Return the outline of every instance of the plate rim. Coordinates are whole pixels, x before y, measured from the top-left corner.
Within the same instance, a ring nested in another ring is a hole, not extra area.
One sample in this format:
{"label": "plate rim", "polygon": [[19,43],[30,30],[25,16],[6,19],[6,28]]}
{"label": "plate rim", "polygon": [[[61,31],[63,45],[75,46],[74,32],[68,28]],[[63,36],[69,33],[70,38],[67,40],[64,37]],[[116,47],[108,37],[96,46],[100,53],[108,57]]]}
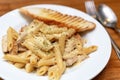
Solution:
{"label": "plate rim", "polygon": [[[77,11],[88,16],[92,18],[92,17],[87,14],[84,12],[74,8],[68,6],[55,4],[36,4],[34,5],[23,6],[25,7],[29,7],[33,6],[31,7],[43,5],[54,6],[64,7],[76,10]],[[109,53],[110,51],[109,56],[108,60],[107,60],[105,65],[104,66],[97,74],[90,78],[92,79],[96,76],[105,68],[109,61],[111,54],[112,49],[111,45],[109,46],[110,50]],[[9,12],[8,12],[2,16],[0,18],[1,21],[1,18],[9,14],[10,13],[15,12],[13,11],[18,11],[18,9],[14,9],[16,10],[13,10]],[[110,42],[110,37],[108,35],[107,33],[107,35],[109,39],[109,44]],[[106,33],[108,32],[104,29],[104,30]],[[100,23],[99,24],[103,27]],[[95,21],[97,22],[96,19]]]}

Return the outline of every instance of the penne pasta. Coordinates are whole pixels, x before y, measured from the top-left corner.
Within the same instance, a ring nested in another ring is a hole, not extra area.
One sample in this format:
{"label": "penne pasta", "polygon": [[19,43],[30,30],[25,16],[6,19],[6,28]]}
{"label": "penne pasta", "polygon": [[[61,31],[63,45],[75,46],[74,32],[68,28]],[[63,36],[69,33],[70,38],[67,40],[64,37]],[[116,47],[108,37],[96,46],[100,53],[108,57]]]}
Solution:
{"label": "penne pasta", "polygon": [[15,63],[14,65],[18,68],[22,68],[26,65],[23,63]]}
{"label": "penne pasta", "polygon": [[55,55],[56,61],[58,67],[58,71],[59,75],[57,76],[61,77],[62,73],[63,73],[65,68],[64,63],[62,57],[62,55],[60,51],[59,44],[56,43],[54,46]]}
{"label": "penne pasta", "polygon": [[9,27],[7,31],[7,43],[8,51],[12,51],[10,50],[13,48],[14,42],[18,37],[18,33],[11,27]]}
{"label": "penne pasta", "polygon": [[62,55],[61,54],[60,49],[58,44],[56,43],[54,46],[55,57],[56,59],[57,64],[60,68],[61,69],[63,65]]}
{"label": "penne pasta", "polygon": [[16,55],[8,54],[6,54],[6,56],[5,54],[3,58],[6,60],[14,62],[24,63],[28,63],[28,60],[26,58],[22,58]]}
{"label": "penne pasta", "polygon": [[25,65],[25,69],[27,73],[28,71],[28,73],[34,71],[34,66],[32,64],[28,63]]}
{"label": "penne pasta", "polygon": [[37,62],[39,58],[35,55],[33,53],[30,57],[30,64],[35,65],[37,65]]}
{"label": "penne pasta", "polygon": [[59,48],[60,46],[61,55],[65,54],[64,53],[65,47],[66,35],[61,35],[61,37],[59,39]]}
{"label": "penne pasta", "polygon": [[18,56],[22,58],[26,58],[29,59],[32,54],[33,53],[29,50],[24,52],[18,53]]}
{"label": "penne pasta", "polygon": [[37,71],[37,75],[45,75],[48,71],[49,67],[47,66],[43,66],[41,67],[38,69],[37,69],[36,73]]}
{"label": "penne pasta", "polygon": [[66,68],[66,64],[67,63],[63,62],[63,66],[59,71],[61,77],[64,72],[65,72]]}
{"label": "penne pasta", "polygon": [[48,52],[47,56],[44,58],[42,59],[50,59],[55,57],[55,55],[53,51],[49,51],[51,52]]}
{"label": "penne pasta", "polygon": [[38,64],[38,67],[44,66],[48,66],[55,65],[56,61],[55,62],[55,58],[51,58],[53,59],[42,59],[39,61],[38,62],[37,66]]}
{"label": "penne pasta", "polygon": [[48,69],[48,76],[49,80],[59,80],[60,79],[60,75],[59,70],[57,66],[57,65],[53,66]]}
{"label": "penne pasta", "polygon": [[92,52],[96,51],[97,50],[97,46],[93,46],[95,45],[92,46],[83,48],[81,52],[78,54],[84,54],[88,55]]}

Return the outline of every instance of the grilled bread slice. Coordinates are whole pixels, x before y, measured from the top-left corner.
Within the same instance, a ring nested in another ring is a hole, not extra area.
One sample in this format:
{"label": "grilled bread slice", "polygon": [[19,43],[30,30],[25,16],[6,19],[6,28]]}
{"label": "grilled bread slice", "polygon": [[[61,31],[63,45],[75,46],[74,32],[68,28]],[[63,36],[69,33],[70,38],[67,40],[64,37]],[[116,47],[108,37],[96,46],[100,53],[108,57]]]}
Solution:
{"label": "grilled bread slice", "polygon": [[80,17],[68,15],[67,14],[63,14],[57,11],[49,9],[44,8],[40,8],[36,7],[30,8],[26,7],[28,8],[20,8],[20,12],[26,15],[36,19],[41,20],[48,24],[55,24],[59,26],[64,26],[68,27],[73,28],[78,32],[81,32],[94,29],[96,25],[92,22],[86,20]]}

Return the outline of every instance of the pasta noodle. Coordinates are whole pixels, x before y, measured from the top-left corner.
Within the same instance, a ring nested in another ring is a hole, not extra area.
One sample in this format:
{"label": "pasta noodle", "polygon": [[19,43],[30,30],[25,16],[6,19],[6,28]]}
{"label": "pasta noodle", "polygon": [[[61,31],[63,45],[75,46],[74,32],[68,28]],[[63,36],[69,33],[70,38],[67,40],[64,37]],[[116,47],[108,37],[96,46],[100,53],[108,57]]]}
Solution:
{"label": "pasta noodle", "polygon": [[7,31],[7,43],[8,51],[12,51],[10,50],[14,47],[13,46],[15,39],[19,38],[18,37],[18,33],[11,27],[9,27]]}
{"label": "pasta noodle", "polygon": [[30,57],[30,64],[35,65],[37,65],[37,62],[39,58],[35,55],[33,53]]}
{"label": "pasta noodle", "polygon": [[[59,45],[56,43],[54,48],[55,52],[56,62],[59,69],[59,71],[60,73],[58,74],[62,74],[63,73],[62,68],[63,70],[63,64],[62,55],[60,51]],[[62,71],[62,72],[61,73],[61,71]],[[59,76],[60,76],[61,75],[59,75]]]}
{"label": "pasta noodle", "polygon": [[25,58],[20,58],[20,57],[16,55],[6,54],[5,56],[4,54],[4,59],[14,62],[27,63],[28,63],[28,60]]}
{"label": "pasta noodle", "polygon": [[23,63],[15,63],[14,65],[18,68],[22,68],[26,65]]}
{"label": "pasta noodle", "polygon": [[60,79],[60,75],[57,65],[53,66],[48,69],[48,74],[49,80],[59,80]]}
{"label": "pasta noodle", "polygon": [[89,54],[92,52],[96,51],[97,47],[98,46],[89,46],[91,47],[83,48],[83,52],[88,55]]}
{"label": "pasta noodle", "polygon": [[33,65],[32,65],[29,63],[28,62],[25,66],[26,73],[27,71],[28,73],[33,71],[34,69]]}
{"label": "pasta noodle", "polygon": [[61,35],[61,37],[59,39],[59,45],[61,53],[62,56],[64,54],[65,44],[66,39],[66,35]]}
{"label": "pasta noodle", "polygon": [[40,75],[45,75],[47,72],[49,68],[48,66],[43,66],[38,69],[37,70],[37,74]]}
{"label": "pasta noodle", "polygon": [[38,62],[38,67],[43,66],[50,66],[55,64],[56,62],[55,63],[55,58],[51,58],[53,59],[49,59],[45,60],[47,59],[42,59],[39,61]]}

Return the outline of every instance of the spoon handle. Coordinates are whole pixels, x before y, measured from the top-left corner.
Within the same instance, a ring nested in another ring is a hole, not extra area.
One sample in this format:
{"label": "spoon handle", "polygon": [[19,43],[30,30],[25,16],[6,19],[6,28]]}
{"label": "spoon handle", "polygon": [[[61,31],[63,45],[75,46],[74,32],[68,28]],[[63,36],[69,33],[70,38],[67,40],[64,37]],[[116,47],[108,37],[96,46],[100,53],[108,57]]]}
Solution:
{"label": "spoon handle", "polygon": [[109,34],[111,41],[111,42],[115,51],[116,52],[119,59],[120,59],[120,49],[116,43],[114,41],[110,35]]}
{"label": "spoon handle", "polygon": [[115,27],[115,31],[119,33],[120,35],[120,27],[119,29],[116,25]]}

